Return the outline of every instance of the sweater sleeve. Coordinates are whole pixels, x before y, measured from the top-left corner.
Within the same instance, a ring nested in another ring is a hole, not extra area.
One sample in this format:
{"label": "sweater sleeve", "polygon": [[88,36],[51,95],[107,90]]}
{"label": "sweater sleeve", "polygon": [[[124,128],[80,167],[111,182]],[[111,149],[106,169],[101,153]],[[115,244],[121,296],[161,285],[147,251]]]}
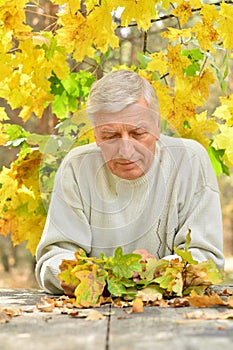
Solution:
{"label": "sweater sleeve", "polygon": [[37,263],[35,272],[38,283],[46,292],[54,294],[59,294],[63,292],[58,277],[59,269],[62,259],[74,259],[74,252],[80,247],[84,249],[88,254],[90,251],[92,236],[91,229],[83,210],[82,203],[72,167],[69,163],[59,169],[56,175],[53,192],[44,230],[36,252],[36,259]]}
{"label": "sweater sleeve", "polygon": [[184,249],[185,240],[189,228],[191,231],[191,239],[190,250],[194,258],[200,262],[205,260],[212,259],[220,270],[224,267],[223,244],[222,219],[220,200],[217,180],[208,155],[205,149],[200,145],[193,141],[195,153],[191,157],[191,165],[190,170],[185,166],[185,174],[182,174],[177,190],[178,204],[178,229],[174,239],[174,245],[179,249]]}

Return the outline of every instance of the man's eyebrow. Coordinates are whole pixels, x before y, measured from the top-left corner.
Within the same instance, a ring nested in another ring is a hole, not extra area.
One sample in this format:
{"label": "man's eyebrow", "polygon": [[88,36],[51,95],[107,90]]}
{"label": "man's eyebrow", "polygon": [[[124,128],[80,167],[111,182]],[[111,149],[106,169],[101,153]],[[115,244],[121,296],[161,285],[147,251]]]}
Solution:
{"label": "man's eyebrow", "polygon": [[101,129],[101,132],[112,133],[116,133],[119,131],[112,129]]}

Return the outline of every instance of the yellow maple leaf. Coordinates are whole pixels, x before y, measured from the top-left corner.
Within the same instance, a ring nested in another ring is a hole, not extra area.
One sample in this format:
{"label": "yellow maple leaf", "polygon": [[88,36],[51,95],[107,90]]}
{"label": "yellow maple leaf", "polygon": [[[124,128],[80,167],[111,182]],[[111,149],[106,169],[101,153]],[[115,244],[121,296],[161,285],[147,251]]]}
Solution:
{"label": "yellow maple leaf", "polygon": [[12,163],[10,169],[3,167],[3,168],[0,174],[0,181],[1,185],[0,192],[0,232],[6,235],[10,232],[14,244],[18,244],[25,241],[28,241],[28,247],[34,255],[37,244],[41,236],[45,220],[46,213],[42,203],[40,191],[39,176],[39,166],[41,159],[41,155],[39,151],[32,151],[31,153],[25,156],[20,156],[16,162]]}
{"label": "yellow maple leaf", "polygon": [[171,4],[172,3],[168,0],[162,0],[161,3],[162,8],[163,8],[167,11],[168,11]]}
{"label": "yellow maple leaf", "polygon": [[10,120],[9,119],[9,118],[6,112],[4,107],[0,107],[0,121]]}
{"label": "yellow maple leaf", "polygon": [[202,8],[203,5],[200,0],[189,0],[190,3],[192,8],[197,9]]}
{"label": "yellow maple leaf", "polygon": [[210,141],[208,137],[211,133],[215,133],[218,129],[218,125],[215,119],[213,118],[208,118],[207,116],[207,112],[205,111],[192,117],[187,120],[188,122],[189,127],[184,128],[181,132],[181,136],[187,138],[193,139],[197,141],[202,144],[205,148],[208,148]]}
{"label": "yellow maple leaf", "polygon": [[171,12],[174,16],[179,17],[180,23],[182,25],[186,24],[192,15],[193,15],[191,9],[191,3],[190,5],[189,1],[183,0],[178,0],[177,2],[178,6]]}
{"label": "yellow maple leaf", "polygon": [[218,33],[214,26],[214,23],[206,18],[203,18],[202,21],[197,23],[193,26],[192,31],[195,32],[196,36],[197,39],[201,48],[205,51],[213,51],[213,43],[217,41],[219,37]]}
{"label": "yellow maple leaf", "polygon": [[148,70],[152,72],[157,71],[162,75],[166,73],[167,69],[167,61],[166,61],[164,53],[161,50],[160,52],[151,54],[149,55],[152,60],[148,63],[147,67],[147,71]]}
{"label": "yellow maple leaf", "polygon": [[[12,241],[15,246],[23,242],[27,242],[26,247],[34,255],[36,251],[37,246],[40,240],[43,229],[45,222],[45,216],[39,215],[34,215],[30,214],[30,218],[27,214],[16,215],[18,216],[12,214],[10,218],[5,222],[5,232],[7,229],[7,223],[8,225],[8,230],[10,227],[11,237]],[[1,226],[1,220],[0,222],[0,228]]]}
{"label": "yellow maple leaf", "polygon": [[160,80],[158,81],[152,82],[152,85],[155,90],[158,97],[160,108],[160,112],[162,117],[166,119],[171,114],[173,107],[173,103],[172,92],[169,88],[168,86],[162,84]]}
{"label": "yellow maple leaf", "polygon": [[60,15],[58,22],[62,26],[57,32],[57,36],[58,44],[65,47],[68,53],[73,53],[73,57],[79,62],[83,60],[85,56],[93,57],[95,52],[94,48],[92,46],[93,40],[92,35],[92,31],[88,24],[87,19],[82,14],[78,12],[77,14],[73,14],[67,13]]}
{"label": "yellow maple leaf", "polygon": [[214,83],[215,80],[212,72],[207,69],[205,69],[203,73],[199,76],[189,77],[188,79],[192,88],[191,99],[192,102],[199,106],[203,104],[208,97],[209,95],[209,86]]}
{"label": "yellow maple leaf", "polygon": [[173,76],[175,75],[176,76],[182,77],[183,75],[183,69],[187,68],[190,64],[190,63],[189,59],[185,56],[181,56],[181,46],[182,45],[178,44],[174,46],[168,45],[168,51],[167,55],[169,70],[170,75]]}
{"label": "yellow maple leaf", "polygon": [[233,48],[233,10],[232,6],[227,4],[223,1],[220,5],[219,18],[217,22],[218,23],[217,32],[218,32],[220,37],[223,38],[223,43],[224,47],[230,50]]}
{"label": "yellow maple leaf", "polygon": [[[81,0],[49,0],[54,4],[63,6],[63,9],[70,13],[75,14],[80,8]],[[87,2],[86,0],[85,2]]]}
{"label": "yellow maple leaf", "polygon": [[182,37],[189,38],[192,36],[191,28],[178,29],[170,27],[167,28],[168,31],[162,33],[161,36],[170,40],[168,41],[175,41]]}
{"label": "yellow maple leaf", "polygon": [[83,124],[83,125],[80,129],[80,131],[78,137],[78,141],[79,143],[86,142],[90,143],[95,142],[95,139],[93,126],[89,120],[88,119],[87,115],[84,110],[82,111],[78,111],[72,115],[72,122],[79,125],[79,124]]}
{"label": "yellow maple leaf", "polygon": [[229,166],[233,166],[233,128],[226,125],[219,125],[219,127],[220,133],[214,137],[214,139],[213,146],[217,149],[223,149],[225,150],[225,154],[224,155],[227,162]]}
{"label": "yellow maple leaf", "polygon": [[118,6],[123,7],[124,7],[124,10],[121,17],[121,22],[123,26],[127,27],[131,22],[131,21],[135,20],[137,23],[138,28],[141,29],[148,30],[151,26],[151,21],[152,19],[156,19],[157,15],[156,7],[155,5],[160,1],[156,0],[119,0],[118,2]]}
{"label": "yellow maple leaf", "polygon": [[189,95],[187,90],[185,94],[184,95],[184,90],[180,89],[181,85],[177,83],[175,93],[173,97],[173,106],[172,113],[168,116],[168,120],[169,122],[173,127],[178,135],[181,135],[183,130],[184,124],[185,121],[188,120],[194,116],[195,116],[195,111],[196,105],[192,102],[190,98],[190,93]]}
{"label": "yellow maple leaf", "polygon": [[109,44],[113,49],[119,45],[119,38],[115,35],[114,31],[117,25],[113,24],[111,11],[112,9],[111,2],[102,4],[103,5],[99,7],[95,7],[91,12],[87,20],[89,28],[92,33],[93,43],[96,49],[98,49],[103,53],[107,51]]}
{"label": "yellow maple leaf", "polygon": [[233,94],[231,94],[227,96],[220,96],[221,106],[218,106],[213,114],[213,116],[214,116],[221,119],[226,121],[226,125],[229,126],[233,126]]}
{"label": "yellow maple leaf", "polygon": [[29,2],[26,0],[19,0],[15,1],[7,0],[0,3],[0,22],[3,27],[4,32],[8,33],[12,33],[12,36],[17,37],[17,35],[22,33],[23,32],[29,32],[33,29],[25,24],[26,20],[25,10],[26,4]]}
{"label": "yellow maple leaf", "polygon": [[30,37],[25,40],[20,42],[18,51],[16,52],[13,63],[13,70],[11,75],[5,79],[4,83],[5,87],[1,86],[1,96],[7,99],[12,108],[22,108],[20,115],[25,121],[30,117],[33,112],[39,117],[41,117],[45,107],[45,104],[53,100],[53,95],[50,94],[50,83],[48,79],[52,73],[52,66],[48,64],[48,60],[46,59],[44,50],[39,48],[35,48],[32,38]]}
{"label": "yellow maple leaf", "polygon": [[[85,0],[85,5],[87,12],[88,13],[90,13],[97,5],[98,7],[100,3],[99,0]],[[105,0],[101,2],[101,6],[104,5],[105,7],[106,3],[106,0]],[[109,5],[111,5],[112,1],[111,0],[107,0]]]}

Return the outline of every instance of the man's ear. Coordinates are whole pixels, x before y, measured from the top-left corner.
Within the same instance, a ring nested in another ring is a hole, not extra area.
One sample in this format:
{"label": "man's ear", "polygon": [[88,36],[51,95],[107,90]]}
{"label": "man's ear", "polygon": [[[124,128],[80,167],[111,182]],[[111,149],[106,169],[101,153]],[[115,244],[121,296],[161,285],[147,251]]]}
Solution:
{"label": "man's ear", "polygon": [[97,147],[98,145],[99,147],[100,143],[97,133],[96,135],[96,131],[94,128],[94,136]]}

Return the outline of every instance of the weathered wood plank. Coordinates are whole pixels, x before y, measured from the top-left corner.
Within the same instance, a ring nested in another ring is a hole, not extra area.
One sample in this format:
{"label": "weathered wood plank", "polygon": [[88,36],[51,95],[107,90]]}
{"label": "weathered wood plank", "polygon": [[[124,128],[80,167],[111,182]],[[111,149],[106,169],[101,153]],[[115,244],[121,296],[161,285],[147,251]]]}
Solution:
{"label": "weathered wood plank", "polygon": [[[130,309],[111,308],[110,316],[104,320],[90,321],[80,318],[76,318],[56,312],[48,313],[35,310],[31,313],[26,312],[27,308],[34,305],[46,294],[41,291],[20,289],[22,290],[0,290],[0,307],[19,307],[26,311],[21,316],[12,318],[8,323],[0,324],[0,350],[39,350],[43,349],[54,350],[96,350],[151,350],[172,350],[176,349],[183,350],[198,350],[202,349],[221,350],[231,350],[233,341],[233,320],[189,320],[184,318],[184,314],[199,311],[216,314],[231,310],[224,307],[201,308],[195,309],[190,307],[172,308],[145,307],[144,313],[129,314]],[[225,289],[233,291],[232,285],[213,287],[219,292]],[[110,311],[110,306],[104,306],[100,311]]]}
{"label": "weathered wood plank", "polygon": [[[91,350],[95,349],[106,350],[106,343],[108,324],[108,318],[93,322],[78,318],[74,318],[68,315],[64,315],[54,312],[50,313],[35,311],[31,313],[24,312],[22,316],[12,318],[9,323],[0,324],[0,350],[56,350]],[[0,307],[19,307],[24,310],[31,306],[36,304],[45,294],[42,292],[23,290],[0,290]],[[108,311],[108,306],[102,309]]]}
{"label": "weathered wood plank", "polygon": [[132,314],[127,314],[123,309],[116,309],[114,314],[111,318],[108,345],[110,350],[155,350],[173,350],[177,349],[182,350],[202,350],[206,349],[217,350],[231,350],[233,341],[233,320],[188,320],[183,317],[184,313],[200,310],[210,313],[217,313],[226,311],[226,308],[221,308],[195,309],[190,307],[172,308],[146,307],[144,313]]}

